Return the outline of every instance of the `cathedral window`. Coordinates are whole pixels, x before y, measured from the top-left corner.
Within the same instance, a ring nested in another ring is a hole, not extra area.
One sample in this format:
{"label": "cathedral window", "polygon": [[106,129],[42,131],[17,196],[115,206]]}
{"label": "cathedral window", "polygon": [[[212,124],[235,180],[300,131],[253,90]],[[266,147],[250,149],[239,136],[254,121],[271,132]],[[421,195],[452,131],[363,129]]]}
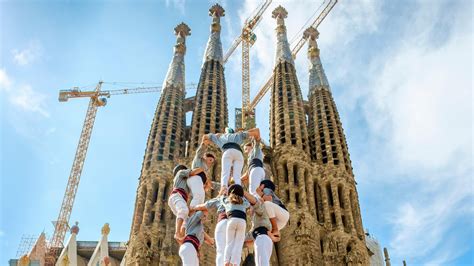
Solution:
{"label": "cathedral window", "polygon": [[329,204],[331,207],[334,206],[334,202],[333,195],[332,193],[330,184],[328,183],[326,186],[326,188]]}
{"label": "cathedral window", "polygon": [[159,183],[158,185],[158,183],[154,183],[153,186],[153,193],[152,204],[156,203],[158,198]]}
{"label": "cathedral window", "polygon": [[167,200],[168,187],[168,183],[166,183],[164,188],[163,191],[162,200],[165,201]]}
{"label": "cathedral window", "polygon": [[334,212],[332,212],[331,215],[331,219],[332,227],[335,228],[336,228],[336,217]]}
{"label": "cathedral window", "polygon": [[338,196],[340,208],[344,209],[345,205],[344,207],[343,194],[343,189],[342,185],[339,185],[338,188]]}
{"label": "cathedral window", "polygon": [[147,224],[148,225],[154,222],[155,216],[155,211],[152,211],[149,216],[149,218]]}
{"label": "cathedral window", "polygon": [[295,195],[295,200],[298,205],[300,205],[300,201],[299,192],[296,192]]}
{"label": "cathedral window", "polygon": [[298,167],[295,163],[295,165],[293,165],[293,177],[294,185],[298,185],[299,184],[298,181]]}

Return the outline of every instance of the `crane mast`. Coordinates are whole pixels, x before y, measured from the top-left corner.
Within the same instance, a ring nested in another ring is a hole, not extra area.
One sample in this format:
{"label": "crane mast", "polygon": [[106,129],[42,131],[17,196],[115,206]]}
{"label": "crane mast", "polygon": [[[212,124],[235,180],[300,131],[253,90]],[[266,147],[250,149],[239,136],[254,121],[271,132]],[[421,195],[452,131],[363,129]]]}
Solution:
{"label": "crane mast", "polygon": [[[273,73],[267,80],[266,82],[259,91],[255,97],[249,105],[247,109],[249,110],[253,110],[263,97],[273,85]],[[335,5],[337,2],[337,0],[330,0],[323,10],[311,25],[312,27],[317,28],[320,24],[326,17]],[[303,46],[307,40],[307,37],[303,35],[299,40],[296,45],[292,50],[292,55],[294,59],[296,56]]]}
{"label": "crane mast", "polygon": [[[262,19],[262,16],[273,0],[266,0],[257,10],[253,16],[248,18],[245,22],[241,33],[233,42],[231,46],[225,55],[223,61],[225,65],[229,58],[240,44],[242,44],[242,108],[240,109],[241,115],[241,127],[246,128],[253,128],[255,125],[255,120],[250,118],[254,118],[253,109],[248,109],[250,102],[250,57],[249,59],[250,47],[256,42],[256,36],[253,31]],[[236,109],[236,117],[239,111],[240,110]]]}
{"label": "crane mast", "polygon": [[[68,223],[72,210],[82,171],[88,148],[93,127],[97,112],[98,106],[105,106],[105,101],[96,96],[92,96],[90,99],[79,141],[65,192],[58,217],[58,218],[54,225],[55,229],[53,235],[49,244],[48,253],[46,257],[46,265],[53,265],[57,254],[60,250],[62,248],[65,235],[69,227]],[[101,87],[103,82],[101,80],[94,91],[96,94],[100,94]]]}
{"label": "crane mast", "polygon": [[[103,82],[101,80],[93,91],[80,91],[77,87],[70,90],[61,90],[59,94],[59,102],[65,102],[72,98],[90,98],[89,103],[74,159],[58,218],[54,223],[54,233],[49,243],[47,253],[45,259],[45,264],[49,266],[55,264],[55,259],[63,246],[63,242],[67,231],[69,227],[69,221],[83,168],[93,128],[98,108],[106,105],[108,97],[112,95],[120,95],[144,93],[160,92],[163,86],[145,87],[129,88],[113,90],[101,90]],[[192,83],[186,86],[186,88],[195,87],[196,84]]]}

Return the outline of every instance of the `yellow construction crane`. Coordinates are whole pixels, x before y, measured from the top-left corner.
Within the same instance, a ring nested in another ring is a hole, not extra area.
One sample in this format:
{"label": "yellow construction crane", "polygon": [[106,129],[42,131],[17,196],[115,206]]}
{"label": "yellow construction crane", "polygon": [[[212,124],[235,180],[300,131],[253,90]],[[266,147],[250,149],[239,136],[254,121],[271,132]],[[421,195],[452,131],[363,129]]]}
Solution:
{"label": "yellow construction crane", "polygon": [[[262,19],[262,15],[271,3],[273,0],[266,0],[252,13],[256,14],[248,18],[245,22],[241,33],[233,42],[231,46],[225,55],[223,61],[225,64],[229,58],[240,44],[242,43],[242,96],[241,123],[241,127],[246,128],[252,128],[256,125],[254,119],[247,119],[250,118],[254,118],[254,114],[253,109],[248,109],[250,102],[250,74],[249,57],[250,47],[256,42],[256,36],[253,31]],[[236,113],[240,110],[236,109]]]}
{"label": "yellow construction crane", "polygon": [[[162,90],[162,86],[148,87],[127,88],[115,90],[108,90],[102,91],[101,89],[104,82],[100,81],[93,91],[82,91],[77,87],[70,90],[61,90],[59,94],[59,102],[65,102],[72,98],[90,98],[89,103],[79,141],[63,199],[58,218],[54,223],[54,232],[48,246],[48,250],[46,256],[46,265],[54,265],[58,253],[62,248],[65,235],[69,227],[69,221],[79,183],[90,140],[98,107],[105,106],[109,97],[113,95],[119,95],[158,92]],[[190,84],[185,87],[191,87],[195,88],[196,84]]]}
{"label": "yellow construction crane", "polygon": [[[271,88],[273,84],[273,75],[271,75],[252,101],[246,109],[249,110],[253,110],[267,92]],[[322,11],[310,26],[316,28],[317,28],[320,24],[326,17],[338,1],[336,0],[330,0]],[[301,49],[307,40],[307,36],[303,34],[295,46],[292,50],[292,55],[295,60],[298,53]]]}

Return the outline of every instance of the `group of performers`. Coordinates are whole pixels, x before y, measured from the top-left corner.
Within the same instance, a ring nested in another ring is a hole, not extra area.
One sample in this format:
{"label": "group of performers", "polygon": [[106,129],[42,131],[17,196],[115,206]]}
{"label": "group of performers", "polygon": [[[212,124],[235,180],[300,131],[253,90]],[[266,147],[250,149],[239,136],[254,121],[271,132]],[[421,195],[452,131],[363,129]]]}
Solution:
{"label": "group of performers", "polygon": [[[216,248],[216,265],[221,266],[240,265],[242,251],[244,243],[254,246],[255,260],[256,265],[269,265],[274,242],[280,241],[280,230],[285,227],[289,219],[289,213],[285,206],[275,193],[275,185],[271,180],[265,179],[265,172],[263,166],[263,155],[260,145],[260,132],[257,128],[239,132],[235,132],[230,128],[226,128],[225,133],[210,134],[204,135],[193,160],[191,168],[178,164],[173,171],[174,178],[172,191],[167,203],[176,217],[176,228],[174,237],[180,246],[179,252],[183,265],[199,265],[199,252],[201,244],[206,243]],[[208,172],[216,160],[215,155],[207,151],[207,147],[212,144],[216,145],[222,150],[220,185],[220,190],[217,197],[205,201],[205,192],[213,187]],[[217,222],[213,239],[204,231],[204,224],[209,210],[217,211]],[[248,158],[248,169],[242,174],[244,159],[242,147]],[[251,216],[252,228],[246,234],[247,212]],[[242,183],[248,187],[248,192],[243,188]]]}

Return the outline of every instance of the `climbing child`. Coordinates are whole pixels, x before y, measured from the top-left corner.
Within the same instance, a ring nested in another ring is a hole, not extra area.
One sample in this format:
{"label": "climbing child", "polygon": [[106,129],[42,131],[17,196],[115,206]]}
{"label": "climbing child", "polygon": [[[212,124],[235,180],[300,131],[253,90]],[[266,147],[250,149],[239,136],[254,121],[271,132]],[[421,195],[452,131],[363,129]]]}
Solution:
{"label": "climbing child", "polygon": [[246,223],[246,210],[250,205],[248,201],[243,199],[244,193],[243,187],[237,184],[233,184],[228,189],[228,197],[226,200],[224,205],[228,219],[226,231],[226,243],[224,255],[225,266],[229,266],[240,265],[241,258],[241,254],[245,237]]}
{"label": "climbing child", "polygon": [[211,133],[207,135],[210,141],[216,144],[223,152],[222,156],[221,175],[221,190],[227,189],[228,183],[231,176],[231,168],[233,168],[233,174],[232,174],[235,184],[241,184],[240,180],[242,168],[244,163],[244,159],[240,145],[249,137],[253,137],[259,139],[260,137],[259,129],[257,128],[242,132],[234,133],[234,130],[230,128],[226,128],[226,133],[222,134],[213,134]]}
{"label": "climbing child", "polygon": [[250,244],[253,242],[254,248],[255,266],[269,266],[273,247],[273,242],[277,242],[280,240],[274,237],[271,232],[272,230],[272,225],[268,216],[265,209],[263,200],[260,197],[256,198],[252,195],[246,192],[243,194],[252,205],[252,226],[251,230],[247,234],[245,243]]}
{"label": "climbing child", "polygon": [[214,155],[210,153],[206,153],[207,146],[210,142],[204,135],[202,141],[196,152],[195,156],[192,162],[192,169],[200,168],[204,170],[195,175],[191,175],[186,181],[189,188],[193,196],[190,203],[190,207],[203,203],[205,199],[205,191],[204,187],[210,183],[210,179],[207,178],[208,174],[208,170],[212,165],[214,163],[215,159]]}
{"label": "climbing child", "polygon": [[204,230],[203,221],[207,216],[207,211],[197,211],[186,220],[185,228],[186,236],[183,243],[179,249],[179,255],[181,259],[184,266],[195,266],[199,265],[199,254],[200,246],[205,242],[210,245],[214,245],[214,240],[207,235]]}
{"label": "climbing child", "polygon": [[274,183],[270,180],[262,180],[259,187],[257,189],[257,193],[263,198],[266,211],[269,217],[272,224],[272,233],[275,237],[279,238],[279,230],[283,229],[286,225],[289,219],[289,213],[285,206],[279,198],[275,195],[274,190],[275,192],[275,187]]}
{"label": "climbing child", "polygon": [[244,147],[244,149],[248,157],[248,169],[246,173],[242,177],[242,179],[249,179],[249,192],[254,196],[258,197],[256,191],[261,182],[265,177],[265,172],[263,166],[263,155],[262,151],[260,147],[260,140],[253,138],[251,142],[247,143]]}
{"label": "climbing child", "polygon": [[199,168],[192,170],[183,165],[178,165],[174,168],[173,173],[174,177],[173,182],[173,189],[168,199],[168,204],[176,218],[175,231],[174,238],[179,242],[183,240],[184,234],[181,229],[184,221],[188,216],[189,212],[187,202],[190,190],[187,184],[187,179],[191,176],[197,175],[204,170]]}
{"label": "climbing child", "polygon": [[216,197],[207,201],[203,204],[196,205],[195,207],[191,208],[191,211],[198,210],[209,210],[215,208],[217,212],[217,221],[214,236],[216,248],[216,266],[224,266],[224,254],[226,243],[226,239],[227,217],[224,205],[225,201],[227,197],[224,193],[221,193]]}

